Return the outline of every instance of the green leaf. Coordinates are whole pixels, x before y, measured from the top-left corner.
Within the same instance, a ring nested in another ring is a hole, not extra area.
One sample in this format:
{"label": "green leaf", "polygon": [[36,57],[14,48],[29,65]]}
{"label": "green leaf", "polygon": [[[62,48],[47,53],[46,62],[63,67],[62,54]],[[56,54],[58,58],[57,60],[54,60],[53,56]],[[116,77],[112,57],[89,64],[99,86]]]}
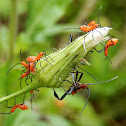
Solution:
{"label": "green leaf", "polygon": [[[30,0],[28,6],[29,4],[29,14],[27,23],[26,28],[26,30],[29,36],[33,38],[37,34],[45,29],[52,27],[63,15],[65,12],[65,11],[72,0],[52,0],[48,1],[36,0]],[[34,36],[32,36],[33,34]]]}

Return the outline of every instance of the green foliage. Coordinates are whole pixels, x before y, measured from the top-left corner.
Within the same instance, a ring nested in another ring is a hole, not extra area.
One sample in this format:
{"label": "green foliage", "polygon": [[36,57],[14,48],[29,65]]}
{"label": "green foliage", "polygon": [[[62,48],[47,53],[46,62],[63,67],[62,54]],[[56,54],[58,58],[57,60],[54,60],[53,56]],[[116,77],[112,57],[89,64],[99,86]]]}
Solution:
{"label": "green foliage", "polygon": [[[80,93],[80,92],[74,96],[68,96],[63,100],[63,104],[65,104],[60,107],[56,105],[61,101],[58,101],[54,98],[52,89],[42,88],[39,92],[35,91],[35,97],[33,100],[33,111],[30,110],[26,111],[21,111],[18,109],[13,113],[9,115],[0,115],[0,122],[1,126],[6,126],[25,125],[29,126],[33,125],[40,126],[38,125],[47,126],[57,125],[66,126],[74,126],[78,125],[83,126],[101,126],[120,125],[125,126],[126,100],[126,90],[125,92],[126,84],[126,78],[125,47],[125,11],[125,0],[119,1],[102,0],[93,5],[94,8],[92,12],[85,18],[84,23],[95,19],[97,21],[98,18],[99,8],[102,5],[100,20],[101,26],[108,26],[113,28],[113,31],[109,33],[111,33],[112,37],[116,37],[120,40],[116,46],[110,48],[109,53],[109,58],[112,59],[113,64],[111,65],[108,60],[104,60],[104,52],[99,54],[93,50],[94,51],[92,54],[88,54],[86,58],[91,64],[91,66],[80,66],[95,76],[100,81],[108,80],[113,77],[118,75],[120,77],[116,80],[105,84],[90,86],[91,94],[87,105],[83,113],[78,118],[77,116],[82,109],[85,103],[87,95],[85,90]],[[72,30],[64,31],[63,28],[74,27],[78,27],[80,23],[73,24],[71,27],[71,22],[73,22],[78,18],[78,14],[83,8],[88,6],[87,2],[82,0],[78,0],[74,1],[70,0],[51,0],[47,1],[39,0],[18,0],[17,8],[17,13],[19,18],[18,23],[18,28],[16,37],[16,42],[13,48],[13,57],[11,57],[11,61],[9,60],[10,54],[10,17],[12,16],[10,12],[12,8],[11,3],[14,0],[0,0],[0,72],[0,98],[9,95],[21,89],[20,88],[18,80],[14,88],[13,87],[14,82],[19,78],[21,73],[22,69],[19,65],[10,71],[9,75],[6,74],[10,67],[16,63],[20,62],[20,58],[19,51],[22,47],[22,53],[23,59],[30,55],[36,55],[37,51],[42,51],[49,48],[56,48],[62,45],[68,44],[68,37],[71,32],[76,34],[76,31]],[[88,75],[88,74],[84,72],[84,76],[81,81],[82,83],[89,82],[95,82],[95,80]],[[0,112],[9,112],[10,109],[5,109],[5,102],[0,105]],[[26,95],[26,99],[25,101],[30,109],[30,93]],[[60,96],[65,93],[61,89],[57,89]],[[22,102],[22,96],[17,97],[17,102]],[[9,103],[11,107],[14,103],[13,98]],[[68,90],[68,83],[64,83],[64,87]],[[23,87],[27,87],[23,79],[22,83]],[[47,55],[55,50],[51,50],[47,51]],[[103,46],[95,47],[100,50]],[[64,34],[64,32],[69,32],[69,34]]]}

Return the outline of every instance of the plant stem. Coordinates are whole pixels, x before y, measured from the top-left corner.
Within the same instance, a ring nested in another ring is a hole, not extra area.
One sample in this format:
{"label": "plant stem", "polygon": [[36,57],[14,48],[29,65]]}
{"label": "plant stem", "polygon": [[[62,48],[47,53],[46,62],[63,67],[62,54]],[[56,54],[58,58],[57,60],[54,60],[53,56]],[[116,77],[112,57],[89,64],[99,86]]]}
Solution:
{"label": "plant stem", "polygon": [[9,59],[11,63],[13,61],[14,53],[14,47],[16,43],[17,36],[17,32],[18,24],[17,26],[18,21],[18,17],[17,10],[18,0],[11,0],[11,4],[12,10],[10,14],[10,55]]}
{"label": "plant stem", "polygon": [[[88,52],[101,42],[109,39],[109,37],[102,37],[108,35],[109,28],[107,27],[105,28],[97,28],[97,31],[94,30],[93,33],[93,39],[92,36],[92,32],[86,34],[86,35],[79,37],[74,41],[70,44],[64,48],[55,52],[50,55],[49,54],[48,60],[46,56],[46,58],[48,61],[48,62],[45,60],[40,60],[36,65],[36,69],[35,78],[33,82],[28,86],[15,93],[8,96],[4,97],[0,99],[0,102],[10,99],[14,97],[25,93],[29,91],[34,90],[41,87],[53,88],[57,88],[61,86],[63,82],[69,75],[74,67],[80,62],[80,58],[85,57]],[[84,39],[85,36],[85,46],[87,51],[85,52],[83,45]],[[100,32],[101,34],[98,33]],[[40,64],[41,62],[41,66]],[[43,70],[44,68],[44,72]],[[102,33],[102,36],[101,35]],[[49,58],[50,57],[52,58]]]}

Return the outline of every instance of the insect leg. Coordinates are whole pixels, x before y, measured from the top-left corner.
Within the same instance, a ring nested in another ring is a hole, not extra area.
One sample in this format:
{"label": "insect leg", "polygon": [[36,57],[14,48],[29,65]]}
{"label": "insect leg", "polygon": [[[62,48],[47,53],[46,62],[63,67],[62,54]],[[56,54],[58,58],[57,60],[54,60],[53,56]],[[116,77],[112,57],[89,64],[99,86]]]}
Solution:
{"label": "insect leg", "polygon": [[80,116],[83,111],[85,108],[89,98],[90,94],[90,90],[91,89],[87,88],[88,92],[88,96],[85,104],[83,108],[79,114],[78,116]]}
{"label": "insect leg", "polygon": [[70,87],[66,92],[66,94],[65,92],[63,96],[60,97],[62,98],[59,98],[59,97],[53,87],[54,95],[58,100],[60,100],[64,99],[67,94],[68,94],[71,89]]}
{"label": "insect leg", "polygon": [[79,66],[78,64],[77,67],[78,67],[90,75],[97,81],[99,81],[99,80],[95,78],[92,74],[87,71]]}
{"label": "insect leg", "polygon": [[78,31],[77,33],[79,38],[80,35],[78,34],[83,32],[85,31]]}
{"label": "insect leg", "polygon": [[71,42],[72,44],[73,36],[71,33],[69,39],[69,43],[68,46]]}
{"label": "insect leg", "polygon": [[72,73],[69,74],[72,75],[72,82],[75,83],[76,83],[76,79],[74,82],[74,74]]}
{"label": "insect leg", "polygon": [[86,36],[91,32],[89,32],[85,35],[83,44],[85,52],[86,52],[85,44],[85,40]]}

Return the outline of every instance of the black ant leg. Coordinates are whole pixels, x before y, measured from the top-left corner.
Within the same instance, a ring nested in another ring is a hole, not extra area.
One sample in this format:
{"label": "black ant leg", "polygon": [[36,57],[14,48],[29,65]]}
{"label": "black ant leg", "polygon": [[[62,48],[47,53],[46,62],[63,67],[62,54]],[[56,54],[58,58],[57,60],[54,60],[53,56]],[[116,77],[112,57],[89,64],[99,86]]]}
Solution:
{"label": "black ant leg", "polygon": [[[101,42],[101,44],[104,48],[104,49],[103,49],[99,51],[95,48],[94,49],[99,53],[100,53],[105,50],[105,48],[104,46]],[[105,59],[108,59],[111,64],[112,64],[112,63],[108,56],[107,55]],[[109,45],[108,44],[108,46],[109,46]],[[110,46],[111,46],[111,45],[110,44]]]}
{"label": "black ant leg", "polygon": [[[20,78],[20,87],[22,90],[22,83],[21,82],[22,78]],[[25,69],[21,72],[21,76],[22,74],[26,69]],[[25,81],[26,85],[27,83],[26,84],[27,78]],[[14,85],[15,85],[15,84],[14,83]]]}
{"label": "black ant leg", "polygon": [[32,109],[32,100],[34,97],[34,93],[31,93],[31,100],[30,98],[31,106],[31,111]]}
{"label": "black ant leg", "polygon": [[73,85],[73,83],[68,80],[63,80],[66,81]]}
{"label": "black ant leg", "polygon": [[88,53],[93,53],[93,51],[89,51]]}
{"label": "black ant leg", "polygon": [[90,33],[90,31],[88,32],[87,33],[84,38],[83,47],[84,45],[84,49],[86,52],[85,44],[85,40],[86,36]]}
{"label": "black ant leg", "polygon": [[85,22],[81,25],[87,25],[87,26],[89,25]]}
{"label": "black ant leg", "polygon": [[15,106],[16,104],[16,95],[15,97]]}
{"label": "black ant leg", "polygon": [[76,76],[75,83],[77,82],[78,73],[78,69],[76,72]]}
{"label": "black ant leg", "polygon": [[25,97],[26,93],[24,93],[23,101],[23,105],[25,101]]}
{"label": "black ant leg", "polygon": [[26,79],[25,78],[25,82],[28,86],[29,84],[27,82],[28,78],[29,80],[28,75]]}
{"label": "black ant leg", "polygon": [[47,59],[46,56],[48,55],[45,55],[45,59],[42,60],[44,60],[48,62],[48,63],[52,65]]}
{"label": "black ant leg", "polygon": [[34,77],[36,76],[33,75],[29,76],[28,80],[29,79],[31,79],[31,83],[32,82],[32,78],[36,78]]}
{"label": "black ant leg", "polygon": [[94,51],[95,50],[99,53],[100,53],[105,50],[105,46],[105,42],[104,45],[100,42],[100,43],[104,48],[104,49],[103,49],[99,51],[94,47]]}
{"label": "black ant leg", "polygon": [[[107,55],[105,59],[108,59],[111,64],[112,64],[112,63],[108,56]],[[102,42],[101,44],[105,49],[104,45],[105,47],[105,42],[103,46]],[[110,36],[111,36],[111,35],[110,34]],[[108,46],[109,46],[109,45],[108,44]],[[110,46],[111,46],[111,45],[110,44]]]}
{"label": "black ant leg", "polygon": [[[44,70],[41,65],[41,60],[40,62],[40,66],[44,73]],[[42,59],[44,60],[43,57]],[[37,62],[38,62],[38,61],[37,60]]]}
{"label": "black ant leg", "polygon": [[85,31],[78,31],[77,33],[79,38],[80,35],[78,34],[83,32]]}
{"label": "black ant leg", "polygon": [[71,33],[69,39],[69,43],[68,46],[71,42],[72,44],[73,36]]}
{"label": "black ant leg", "polygon": [[[83,72],[77,72],[79,71],[76,69],[74,69],[78,71],[74,72],[71,73],[76,73],[76,76],[75,83],[78,82],[79,82],[83,75]],[[81,74],[78,80],[77,81],[78,75],[78,73],[82,73]]]}
{"label": "black ant leg", "polygon": [[85,65],[86,64],[82,61],[80,61],[81,65]]}
{"label": "black ant leg", "polygon": [[91,74],[87,71],[82,68],[78,65],[76,66],[78,67],[90,75],[97,81],[100,81],[97,79]]}
{"label": "black ant leg", "polygon": [[[51,64],[52,65],[47,59],[46,57],[49,57],[51,60],[55,62],[53,59],[44,52],[45,57],[47,62]],[[44,58],[44,60],[45,60],[45,59]]]}
{"label": "black ant leg", "polygon": [[70,90],[68,94],[69,96],[71,94],[75,87],[76,86],[72,86],[71,88],[70,86]]}
{"label": "black ant leg", "polygon": [[[72,73],[69,74],[72,75],[72,82],[75,83],[76,83],[76,80],[74,78],[74,74]],[[75,81],[74,82],[74,80],[75,80]]]}
{"label": "black ant leg", "polygon": [[55,91],[53,87],[54,95],[58,100],[60,100],[64,99],[67,94],[68,94],[71,89],[71,88],[68,89],[64,95],[60,98],[59,97]]}
{"label": "black ant leg", "polygon": [[[8,107],[7,104],[8,104],[8,100],[5,101],[7,101],[6,106],[6,108],[12,108],[13,106],[12,107]],[[0,113],[1,114],[11,114],[9,113]]]}
{"label": "black ant leg", "polygon": [[35,76],[33,75],[30,76],[29,74],[29,78],[28,75],[25,81],[26,84],[29,85],[27,82],[28,79],[31,79],[31,83],[32,82],[32,78],[35,78]]}
{"label": "black ant leg", "polygon": [[83,111],[85,108],[89,98],[90,94],[90,89],[89,88],[85,88],[88,90],[88,96],[85,104],[83,108],[79,114],[78,116],[80,116]]}
{"label": "black ant leg", "polygon": [[81,79],[83,75],[83,72],[80,72],[81,74],[77,82],[79,82]]}
{"label": "black ant leg", "polygon": [[60,87],[63,88],[64,91],[67,92],[62,86]]}
{"label": "black ant leg", "polygon": [[108,59],[111,64],[112,64],[112,63],[108,56],[106,56],[106,58],[104,60]]}
{"label": "black ant leg", "polygon": [[94,51],[95,50],[99,53],[100,53],[105,50],[103,49],[99,51],[94,47]]}
{"label": "black ant leg", "polygon": [[6,106],[6,108],[12,108],[14,106],[9,107],[11,106],[8,106],[8,100],[5,101],[7,101]]}
{"label": "black ant leg", "polygon": [[95,30],[103,37],[103,36],[98,30],[94,29]]}
{"label": "black ant leg", "polygon": [[51,57],[44,52],[46,58],[47,55],[51,60],[55,62]]}
{"label": "black ant leg", "polygon": [[25,69],[21,71],[21,76],[23,74],[26,69]]}

